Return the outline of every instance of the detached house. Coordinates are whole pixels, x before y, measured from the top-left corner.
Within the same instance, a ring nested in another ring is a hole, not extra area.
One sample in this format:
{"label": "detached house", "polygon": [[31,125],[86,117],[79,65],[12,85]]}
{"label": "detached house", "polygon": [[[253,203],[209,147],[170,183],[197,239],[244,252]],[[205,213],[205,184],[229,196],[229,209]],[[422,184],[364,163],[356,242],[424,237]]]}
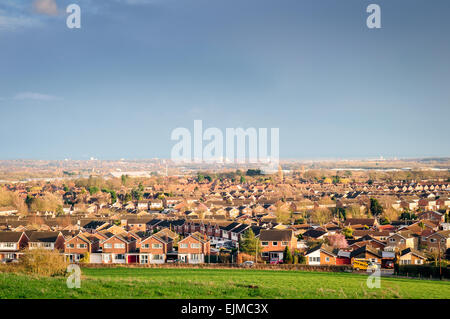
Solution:
{"label": "detached house", "polygon": [[292,252],[296,249],[297,245],[297,239],[294,234],[293,230],[289,229],[283,230],[278,230],[271,229],[267,230],[261,230],[259,236],[261,244],[262,250],[262,257],[266,259],[279,261],[283,260],[283,253],[287,246],[290,250]]}
{"label": "detached house", "polygon": [[392,235],[387,238],[387,246],[385,247],[388,247],[392,249],[401,250],[408,248],[416,248],[418,245],[418,239],[417,237],[412,231],[408,230],[404,230],[396,233]]}
{"label": "detached house", "polygon": [[21,250],[25,249],[28,243],[28,237],[24,232],[0,231],[0,261],[4,259],[13,260],[17,260],[21,254]]}
{"label": "detached house", "polygon": [[179,241],[178,246],[178,257],[182,262],[194,264],[197,263],[205,263],[205,257],[210,254],[210,243],[206,235],[196,232]]}
{"label": "detached house", "polygon": [[426,257],[421,253],[413,249],[409,248],[406,249],[401,251],[399,259],[399,263],[402,265],[407,265],[411,264],[416,265],[422,265],[426,261]]}
{"label": "detached house", "polygon": [[155,234],[147,238],[142,240],[140,245],[139,264],[158,263],[165,263],[168,252],[172,251],[172,247],[173,241],[171,238],[164,236],[159,236]]}
{"label": "detached house", "polygon": [[[136,254],[136,241],[135,237],[119,234],[110,237],[100,242],[100,247],[102,254],[102,263],[131,263],[136,262],[137,259]],[[127,253],[135,253],[130,256],[127,261]]]}
{"label": "detached house", "polygon": [[65,243],[64,253],[68,258],[70,262],[79,262],[86,254],[90,253],[94,253],[98,251],[99,247],[99,239],[87,233],[84,234],[80,233],[79,234],[67,240]]}
{"label": "detached house", "polygon": [[444,251],[450,248],[450,230],[444,230],[446,231],[442,231],[436,232],[426,237],[427,238],[422,238],[421,243],[429,249],[432,250],[438,250],[439,248]]}
{"label": "detached house", "polygon": [[64,250],[65,238],[61,232],[50,232],[46,231],[44,232],[38,231],[26,232],[29,239],[28,246],[29,244],[29,249],[35,249],[60,250]]}
{"label": "detached house", "polygon": [[325,245],[320,245],[318,246],[313,248],[305,253],[306,261],[307,265],[336,265],[337,254],[332,248]]}

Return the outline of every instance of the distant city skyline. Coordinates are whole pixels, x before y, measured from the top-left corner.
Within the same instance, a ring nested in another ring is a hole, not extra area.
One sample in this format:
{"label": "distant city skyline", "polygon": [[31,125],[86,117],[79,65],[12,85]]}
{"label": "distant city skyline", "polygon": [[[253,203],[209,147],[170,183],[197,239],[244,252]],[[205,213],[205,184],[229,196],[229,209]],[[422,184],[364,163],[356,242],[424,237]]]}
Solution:
{"label": "distant city skyline", "polygon": [[[205,127],[280,128],[280,159],[319,160],[330,159],[421,158],[450,156],[450,133],[447,128],[450,115],[450,21],[447,16],[450,9],[450,1],[400,0],[394,2],[385,0],[312,1],[226,0],[113,0],[109,1],[75,0],[42,1],[5,0],[0,3],[0,133],[0,159],[34,159],[53,160],[97,158],[101,160],[169,158],[174,141],[170,140],[170,132],[177,127],[193,128],[193,120],[203,120]],[[67,29],[65,7],[72,3],[80,4],[82,12],[82,29]],[[371,2],[381,6],[382,29],[368,29],[366,8]]]}

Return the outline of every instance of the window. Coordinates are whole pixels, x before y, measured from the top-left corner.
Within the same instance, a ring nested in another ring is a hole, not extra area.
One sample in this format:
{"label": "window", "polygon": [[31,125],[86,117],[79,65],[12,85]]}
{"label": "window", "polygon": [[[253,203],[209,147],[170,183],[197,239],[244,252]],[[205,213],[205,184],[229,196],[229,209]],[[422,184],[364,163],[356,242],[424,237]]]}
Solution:
{"label": "window", "polygon": [[191,245],[191,249],[192,248],[198,249],[202,247],[201,246],[199,243],[192,243]]}
{"label": "window", "polygon": [[282,244],[282,246],[287,246],[288,242],[287,241],[283,241]]}
{"label": "window", "polygon": [[433,243],[437,242],[436,241],[436,239],[432,238],[430,238],[430,242]]}
{"label": "window", "polygon": [[268,242],[266,241],[264,241],[260,243],[262,244],[260,245],[264,246],[268,246]]}
{"label": "window", "polygon": [[309,262],[320,262],[320,257],[309,257]]}
{"label": "window", "polygon": [[182,243],[180,243],[179,246],[179,248],[188,248],[188,244]]}
{"label": "window", "polygon": [[148,255],[141,255],[140,258],[140,263],[143,264],[147,264],[148,262]]}
{"label": "window", "polygon": [[163,255],[159,254],[154,254],[153,256],[152,254],[152,259],[155,260],[163,260]]}
{"label": "window", "polygon": [[389,241],[391,242],[395,242],[396,241],[395,238],[390,238]]}
{"label": "window", "polygon": [[330,262],[330,258],[328,257],[325,258],[326,262]]}
{"label": "window", "polygon": [[66,244],[66,247],[69,248],[75,248],[75,245],[73,244]]}
{"label": "window", "polygon": [[44,243],[43,246],[47,248],[51,248],[52,247],[52,243]]}
{"label": "window", "polygon": [[423,260],[421,259],[416,259],[415,262],[415,264],[420,264],[418,265],[423,264]]}
{"label": "window", "polygon": [[161,249],[162,248],[162,244],[152,244],[152,248],[155,249]]}
{"label": "window", "polygon": [[81,249],[87,248],[87,244],[78,244],[78,248],[83,248]]}
{"label": "window", "polygon": [[115,257],[116,260],[124,260],[125,259],[125,255],[123,254],[116,254]]}
{"label": "window", "polygon": [[112,244],[110,243],[105,243],[104,246],[104,248],[112,248]]}
{"label": "window", "polygon": [[14,248],[15,247],[15,243],[5,243],[4,246],[6,248]]}
{"label": "window", "polygon": [[194,261],[199,261],[200,259],[200,254],[191,254],[191,260]]}
{"label": "window", "polygon": [[272,243],[273,246],[278,246],[278,242],[274,241]]}
{"label": "window", "polygon": [[114,246],[114,248],[118,249],[125,248],[125,244],[123,243],[115,243]]}
{"label": "window", "polygon": [[142,244],[142,248],[148,248],[151,246],[148,244]]}

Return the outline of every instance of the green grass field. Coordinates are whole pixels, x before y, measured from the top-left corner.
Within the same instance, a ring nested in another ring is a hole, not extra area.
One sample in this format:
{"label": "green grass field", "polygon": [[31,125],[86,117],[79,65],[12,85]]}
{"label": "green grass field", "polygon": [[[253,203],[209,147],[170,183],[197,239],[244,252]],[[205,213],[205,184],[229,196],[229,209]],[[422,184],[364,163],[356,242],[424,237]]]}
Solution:
{"label": "green grass field", "polygon": [[95,269],[82,269],[81,289],[67,289],[65,278],[42,278],[12,273],[0,273],[0,298],[173,298],[177,299],[194,298],[311,298],[315,299],[320,298],[450,298],[450,281],[435,281],[412,279],[389,278],[381,277],[381,288],[369,289],[366,284],[367,276],[363,275],[346,273],[331,273],[235,269],[178,269],[156,268],[99,268]]}

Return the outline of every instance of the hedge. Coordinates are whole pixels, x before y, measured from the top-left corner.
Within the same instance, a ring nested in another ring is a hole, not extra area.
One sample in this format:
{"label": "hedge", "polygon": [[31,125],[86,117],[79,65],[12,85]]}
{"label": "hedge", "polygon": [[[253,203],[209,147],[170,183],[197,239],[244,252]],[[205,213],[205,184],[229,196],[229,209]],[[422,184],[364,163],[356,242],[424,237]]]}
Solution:
{"label": "hedge", "polygon": [[117,267],[128,268],[189,268],[212,269],[221,269],[242,268],[247,269],[270,270],[299,270],[303,271],[326,272],[351,272],[352,270],[351,265],[343,265],[317,266],[298,264],[255,264],[250,268],[236,264],[213,263],[191,264],[177,263],[173,264],[169,263],[163,264],[80,264],[80,267],[85,268],[113,268]]}
{"label": "hedge", "polygon": [[[407,276],[415,277],[430,278],[440,278],[440,270],[438,266],[426,265],[398,265],[396,264],[394,268],[394,275]],[[450,267],[442,267],[442,278],[446,279],[450,279]]]}

